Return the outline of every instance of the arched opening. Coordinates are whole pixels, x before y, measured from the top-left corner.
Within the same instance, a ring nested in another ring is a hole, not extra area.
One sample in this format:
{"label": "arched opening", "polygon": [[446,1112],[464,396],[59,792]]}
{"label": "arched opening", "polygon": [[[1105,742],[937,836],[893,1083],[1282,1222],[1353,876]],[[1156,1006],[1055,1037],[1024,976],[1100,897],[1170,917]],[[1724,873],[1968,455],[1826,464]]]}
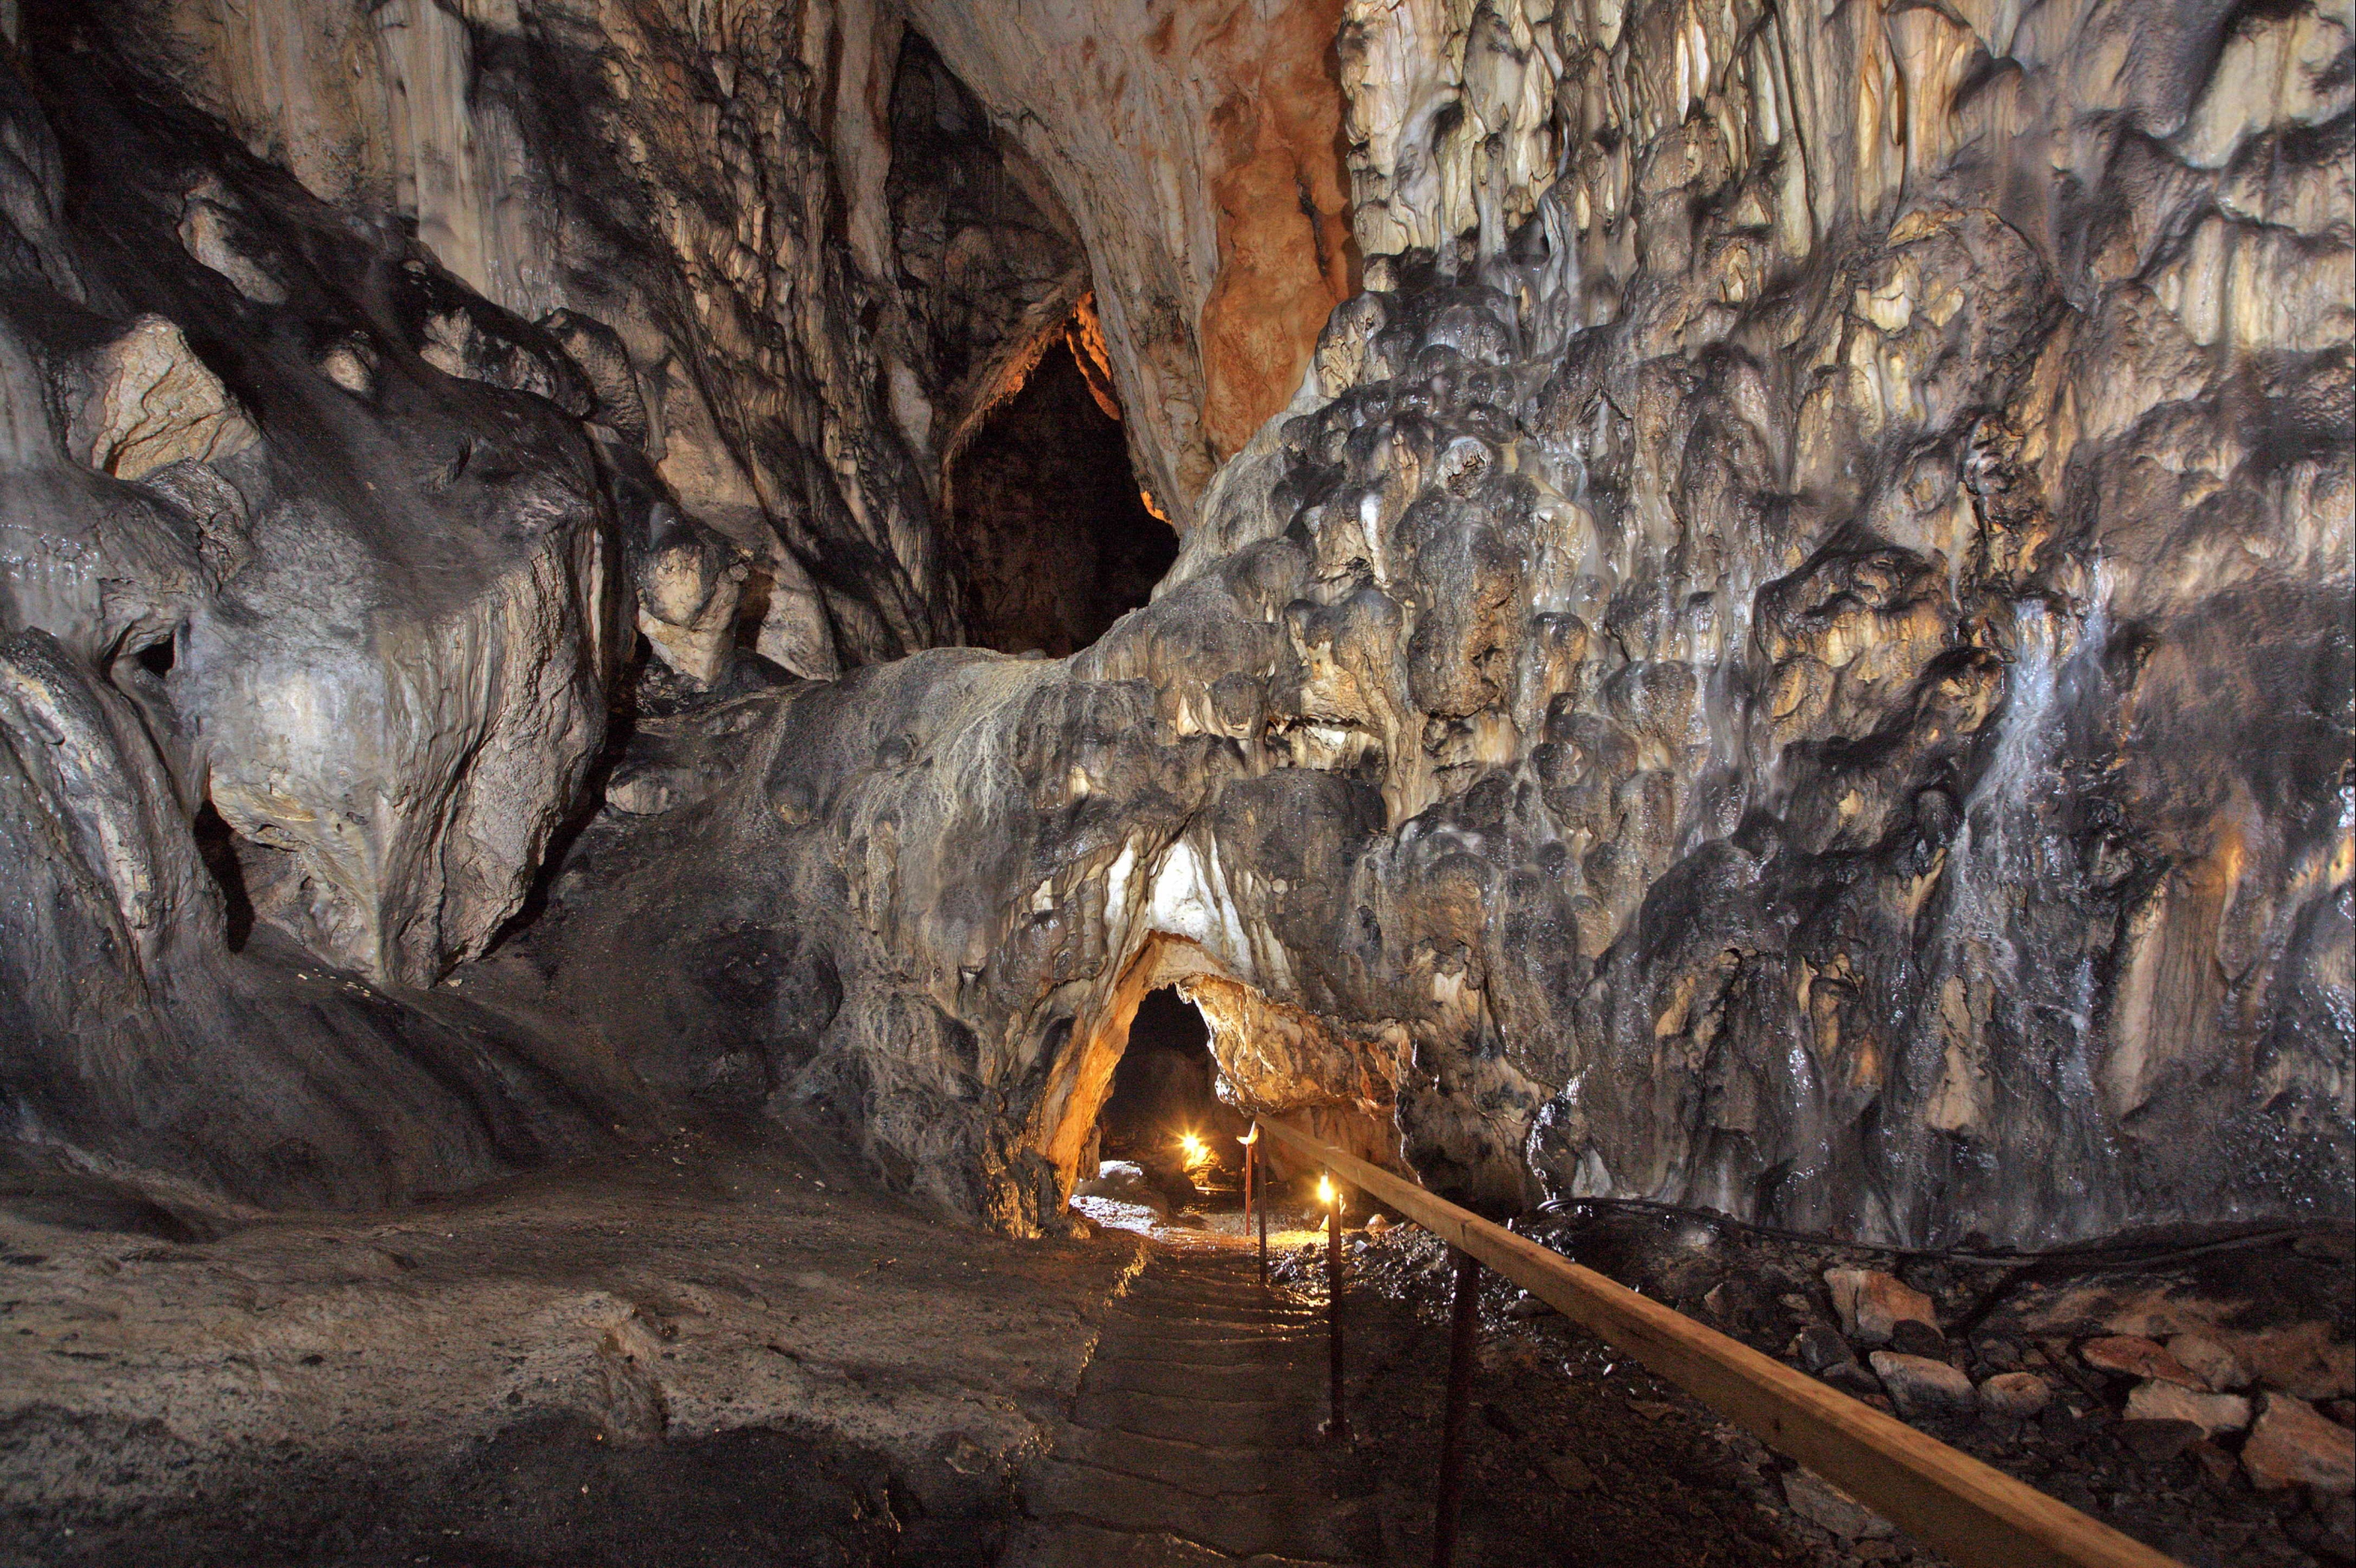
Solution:
{"label": "arched opening", "polygon": [[1194,1006],[1168,987],[1149,992],[1139,1004],[1097,1123],[1094,1155],[1083,1159],[1079,1196],[1148,1206],[1174,1216],[1209,1216],[1241,1207],[1242,1147],[1237,1141],[1249,1128],[1249,1121],[1216,1095],[1218,1072],[1205,1019]]}
{"label": "arched opening", "polygon": [[1087,355],[1080,331],[1067,329],[1047,348],[1019,389],[987,414],[945,475],[944,487],[971,641],[1006,652],[1064,656],[1093,644],[1122,613],[1143,605],[1176,558],[1179,540],[1169,525],[1148,510],[1134,475],[1109,380]]}

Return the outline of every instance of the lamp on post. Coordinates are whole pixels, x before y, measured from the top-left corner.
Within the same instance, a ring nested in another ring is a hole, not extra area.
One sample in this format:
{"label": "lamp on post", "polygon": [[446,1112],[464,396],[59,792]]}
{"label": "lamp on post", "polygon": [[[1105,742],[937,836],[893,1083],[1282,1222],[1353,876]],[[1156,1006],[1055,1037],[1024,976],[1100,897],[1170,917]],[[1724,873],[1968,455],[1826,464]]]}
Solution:
{"label": "lamp on post", "polygon": [[1320,1176],[1317,1199],[1327,1211],[1330,1371],[1330,1417],[1325,1433],[1332,1441],[1346,1444],[1350,1438],[1344,1403],[1344,1286],[1341,1236],[1342,1194],[1330,1171]]}
{"label": "lamp on post", "polygon": [[1244,1217],[1246,1238],[1249,1241],[1256,1214],[1259,1239],[1258,1275],[1260,1285],[1265,1288],[1268,1282],[1267,1228],[1264,1183],[1258,1180],[1260,1130],[1256,1120],[1248,1132],[1237,1139],[1244,1146]]}

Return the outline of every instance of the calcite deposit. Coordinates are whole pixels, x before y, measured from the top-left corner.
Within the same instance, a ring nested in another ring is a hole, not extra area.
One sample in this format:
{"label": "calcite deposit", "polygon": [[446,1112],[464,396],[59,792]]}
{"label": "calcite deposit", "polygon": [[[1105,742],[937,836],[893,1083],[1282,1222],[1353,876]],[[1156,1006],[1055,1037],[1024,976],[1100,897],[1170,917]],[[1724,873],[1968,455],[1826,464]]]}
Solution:
{"label": "calcite deposit", "polygon": [[[607,0],[27,0],[3,13],[0,567],[0,1102],[18,1149],[133,1181],[204,1183],[261,1202],[447,1189],[591,1144],[671,1103],[840,1132],[890,1186],[1020,1233],[1059,1225],[1139,998],[1170,985],[1202,1010],[1231,1104],[1301,1121],[1493,1211],[1552,1196],[1650,1198],[1873,1242],[2039,1242],[2164,1221],[2345,1213],[2356,1166],[2356,531],[2351,16],[2345,5],[1770,7],[1751,0],[1362,0],[1269,10]],[[1118,423],[1142,505],[1179,539],[1152,599],[1064,658],[969,647],[976,581],[1021,576],[957,524],[966,454],[1049,356]]]}

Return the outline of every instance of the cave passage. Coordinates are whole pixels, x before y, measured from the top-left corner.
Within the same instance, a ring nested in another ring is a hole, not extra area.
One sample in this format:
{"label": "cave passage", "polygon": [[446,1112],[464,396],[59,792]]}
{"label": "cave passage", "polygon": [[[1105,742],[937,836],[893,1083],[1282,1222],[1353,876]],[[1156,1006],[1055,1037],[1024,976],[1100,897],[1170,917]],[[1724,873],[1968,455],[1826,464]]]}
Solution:
{"label": "cave passage", "polygon": [[1106,389],[1091,387],[1066,338],[1052,346],[1017,392],[990,414],[948,476],[949,529],[962,585],[970,642],[1004,652],[1064,656],[1093,644],[1122,613],[1142,606],[1177,556],[1178,540],[1172,528],[1147,509],[1130,465],[1121,423],[1107,409]]}
{"label": "cave passage", "polygon": [[1100,1157],[1136,1163],[1153,1183],[1183,1200],[1190,1189],[1217,1208],[1240,1204],[1241,1147],[1236,1140],[1249,1129],[1248,1120],[1216,1097],[1217,1066],[1210,1049],[1208,1030],[1199,1011],[1170,988],[1151,992],[1139,1005],[1098,1124]]}

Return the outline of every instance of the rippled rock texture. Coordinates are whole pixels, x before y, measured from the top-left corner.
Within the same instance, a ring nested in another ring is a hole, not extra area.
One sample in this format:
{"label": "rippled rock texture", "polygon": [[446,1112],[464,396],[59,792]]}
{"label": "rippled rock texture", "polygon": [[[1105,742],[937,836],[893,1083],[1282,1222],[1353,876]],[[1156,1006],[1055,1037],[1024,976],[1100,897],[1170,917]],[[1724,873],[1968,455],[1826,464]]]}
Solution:
{"label": "rippled rock texture", "polygon": [[[2356,1127],[2356,771],[2351,771],[2351,59],[2345,6],[1911,8],[1350,0],[1325,37],[1192,10],[927,13],[580,2],[215,11],[197,4],[112,6],[87,58],[59,43],[12,110],[10,430],[8,721],[20,805],[0,841],[54,891],[8,905],[9,1003],[37,1021],[6,1080],[22,1130],[177,1170],[195,1163],[128,1083],[205,1017],[241,892],[267,939],[352,972],[348,1003],[274,1036],[332,1057],[359,1125],[380,1104],[373,1045],[464,1012],[489,1066],[454,1099],[593,1122],[649,1093],[839,1126],[894,1184],[1016,1231],[1056,1223],[1140,997],[1173,983],[1203,1010],[1233,1101],[1300,1116],[1490,1208],[1556,1194],[1656,1198],[1878,1241],[2043,1240],[2154,1220],[2345,1209]],[[955,449],[1088,289],[1139,484],[1183,539],[1153,603],[1067,660],[963,650],[959,590],[935,517]],[[191,1046],[337,1170],[360,1157],[227,1055]],[[195,1136],[219,1181],[276,1145],[220,1129]],[[205,875],[189,824],[210,799],[236,875]],[[521,1143],[451,1155],[453,1173],[538,1156]],[[94,1057],[67,1021],[96,1011],[124,1034]],[[201,110],[114,107],[127,80]]]}

